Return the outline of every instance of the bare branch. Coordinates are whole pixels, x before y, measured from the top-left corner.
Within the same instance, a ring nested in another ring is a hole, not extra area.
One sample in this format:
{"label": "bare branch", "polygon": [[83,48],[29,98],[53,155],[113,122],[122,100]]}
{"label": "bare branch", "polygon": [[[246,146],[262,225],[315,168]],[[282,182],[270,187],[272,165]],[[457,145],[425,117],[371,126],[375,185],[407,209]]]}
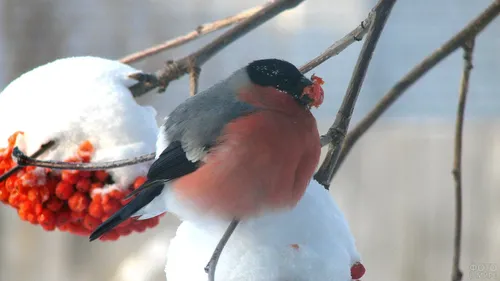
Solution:
{"label": "bare branch", "polygon": [[[469,38],[474,36],[483,30],[500,12],[500,0],[496,0],[477,18],[470,23],[460,32],[416,66],[386,94],[378,104],[345,138],[340,154],[334,169],[333,176],[354,144],[361,136],[402,93],[430,69],[455,50]],[[140,82],[130,88],[135,96],[139,96],[150,90],[159,86],[166,87],[169,81],[166,77],[174,76],[178,74],[177,78],[190,71],[190,63],[186,60],[194,57],[194,61],[203,63],[220,50],[252,29],[286,9],[293,8],[304,0],[279,0],[265,5],[259,11],[200,50],[178,61],[167,61],[165,69],[157,73],[163,73],[161,82],[158,75],[142,73],[136,73],[129,76]],[[57,169],[82,169],[89,170],[115,168],[130,164],[135,164],[154,160],[155,152],[134,158],[102,163],[71,163],[52,161],[39,161],[27,158],[24,165],[31,165],[31,163],[45,167]],[[366,32],[367,24],[371,23],[373,16],[373,11],[359,26],[327,49],[319,56],[301,67],[302,74],[307,72],[341,51],[354,42],[359,40]],[[322,145],[329,143],[332,138],[332,133],[322,136]],[[341,110],[341,114],[353,112],[349,110]]]}
{"label": "bare branch", "polygon": [[[55,141],[50,141],[46,143],[41,145],[40,148],[31,155],[31,158],[36,158],[40,156],[44,153],[49,149],[53,147],[56,143]],[[20,165],[17,165],[12,168],[0,176],[0,182],[2,182],[15,173],[24,167]]]}
{"label": "bare branch", "polygon": [[143,86],[141,82],[129,88],[135,98],[140,96],[155,88],[159,87],[159,92],[163,92],[171,81],[178,79],[189,72],[191,65],[201,66],[212,57],[228,45],[255,28],[284,11],[295,7],[305,0],[276,0],[266,3],[263,8],[234,27],[224,33],[213,41],[197,51],[179,60],[167,62],[166,67],[155,73],[156,83],[152,83],[148,86]]}
{"label": "bare branch", "polygon": [[230,223],[223,235],[221,239],[219,241],[208,263],[204,269],[205,271],[208,275],[208,280],[210,281],[214,281],[215,279],[215,272],[218,261],[226,244],[236,228],[239,223],[239,221],[235,219],[233,219]]}
{"label": "bare branch", "polygon": [[348,129],[351,117],[370,62],[374,51],[389,15],[396,0],[380,0],[373,9],[374,17],[373,21],[369,29],[366,40],[363,45],[361,52],[353,72],[352,77],[342,104],[337,114],[335,121],[328,131],[326,139],[330,144],[328,153],[317,173],[315,174],[314,179],[328,190],[331,181],[333,177],[333,173],[345,135]]}
{"label": "bare branch", "polygon": [[306,73],[313,69],[324,62],[332,57],[337,55],[344,50],[353,43],[362,40],[364,36],[368,31],[368,27],[370,26],[374,14],[375,13],[371,12],[366,19],[362,21],[360,25],[342,38],[334,43],[324,51],[324,52],[301,67],[299,69],[302,73]]}
{"label": "bare branch", "polygon": [[101,170],[117,168],[141,163],[150,161],[154,159],[156,154],[152,153],[129,159],[106,162],[96,163],[78,163],[58,161],[46,160],[37,160],[32,157],[27,156],[17,147],[15,147],[12,153],[12,155],[16,160],[19,166],[32,166],[48,168],[54,169],[69,170]]}
{"label": "bare branch", "polygon": [[[324,52],[301,67],[300,66],[301,73],[306,73],[324,62],[330,58],[337,55],[353,43],[361,40],[366,33],[375,13],[371,12],[367,17],[359,26],[327,48]],[[110,166],[117,167],[116,165],[126,165],[126,163],[136,164],[138,160],[146,162],[154,159],[154,154],[148,154],[132,159],[125,159],[116,161],[100,163],[72,163],[48,161],[36,161],[29,159],[30,163],[38,163],[35,165],[41,165],[53,167],[57,162],[57,169],[71,169],[75,170],[82,169],[96,170],[103,169]],[[138,72],[128,76],[138,81],[137,85],[131,86],[139,93],[144,93],[160,84],[156,75]],[[199,78],[199,71],[197,78],[192,71],[188,71],[190,74],[190,96],[198,91],[197,79]],[[331,138],[326,135],[322,137],[322,146],[328,144]],[[166,67],[174,67],[177,65],[172,61],[166,61]],[[202,68],[190,66],[192,68],[200,70]],[[173,68],[172,72],[182,71]]]}
{"label": "bare branch", "polygon": [[157,45],[150,47],[146,49],[126,56],[120,59],[121,62],[129,64],[135,62],[142,60],[146,58],[167,50],[190,42],[202,36],[216,31],[240,22],[250,17],[263,9],[266,5],[260,5],[223,19],[208,23],[203,24],[199,26],[193,31],[186,34]]}
{"label": "bare branch", "polygon": [[453,169],[452,173],[455,181],[455,220],[454,243],[454,249],[452,269],[452,281],[461,281],[463,274],[460,268],[461,243],[462,223],[462,177],[461,173],[462,169],[462,137],[464,117],[469,84],[470,73],[473,67],[472,62],[472,57],[474,46],[474,39],[471,39],[463,45],[464,53],[464,64],[462,77],[460,85],[459,98],[456,121],[454,156]]}
{"label": "bare branch", "polygon": [[359,139],[380,117],[405,91],[432,68],[445,58],[463,45],[466,41],[480,33],[485,27],[497,17],[500,12],[500,0],[495,0],[488,8],[453,37],[418,64],[408,73],[394,86],[389,91],[378,103],[373,110],[364,117],[354,129],[347,135],[343,144],[337,164],[334,170],[334,175],[339,168],[354,145]]}
{"label": "bare branch", "polygon": [[201,68],[193,65],[189,73],[190,75],[190,96],[194,96],[198,91],[199,82],[199,78],[201,70]]}
{"label": "bare branch", "polygon": [[[144,72],[139,72],[131,74],[127,77],[138,81],[139,82],[133,85],[134,86],[129,87],[129,89],[134,97],[136,97],[136,93],[148,92],[149,90],[150,89],[155,88],[159,83],[159,82],[156,76],[152,74],[142,73]],[[167,61],[165,66],[168,66],[171,61]]]}

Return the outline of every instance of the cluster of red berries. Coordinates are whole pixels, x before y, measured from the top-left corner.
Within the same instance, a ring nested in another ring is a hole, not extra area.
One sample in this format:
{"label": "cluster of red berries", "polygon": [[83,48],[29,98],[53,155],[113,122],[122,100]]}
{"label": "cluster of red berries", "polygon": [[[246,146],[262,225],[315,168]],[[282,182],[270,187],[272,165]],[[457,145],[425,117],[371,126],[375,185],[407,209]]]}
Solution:
{"label": "cluster of red berries", "polygon": [[[106,171],[88,171],[66,170],[57,172],[47,168],[24,167],[16,173],[10,176],[6,181],[0,182],[0,201],[10,205],[17,209],[20,218],[33,224],[37,224],[49,232],[57,229],[79,235],[88,236],[96,227],[128,202],[124,197],[145,182],[145,177],[138,177],[128,189],[117,189],[105,192],[100,192],[105,185],[113,182]],[[113,230],[99,238],[104,241],[109,240],[116,240],[121,236],[127,235],[133,232],[143,232],[147,228],[152,228],[159,224],[159,216],[144,220],[128,219]],[[23,132],[17,132],[8,139],[8,148],[0,148],[0,176],[16,165],[11,156],[17,136]],[[95,147],[88,141],[84,141],[80,146],[75,156],[65,160],[69,162],[89,162]]]}

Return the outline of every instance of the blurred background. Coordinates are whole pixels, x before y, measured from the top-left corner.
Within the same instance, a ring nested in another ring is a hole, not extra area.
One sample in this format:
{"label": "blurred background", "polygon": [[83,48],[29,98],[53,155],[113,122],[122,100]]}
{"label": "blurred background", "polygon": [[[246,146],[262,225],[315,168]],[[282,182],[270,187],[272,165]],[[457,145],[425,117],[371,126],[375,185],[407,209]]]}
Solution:
{"label": "blurred background", "polygon": [[[358,143],[332,183],[331,192],[348,218],[367,270],[364,280],[450,280],[453,239],[454,185],[452,174],[454,121],[462,66],[462,51],[457,51],[412,87]],[[235,14],[264,0],[231,1],[217,0],[86,0],[0,0],[0,90],[25,71],[62,57],[89,55],[115,59],[193,30],[200,24]],[[179,222],[172,216],[164,216],[159,227],[142,234],[134,234],[114,242],[88,242],[86,238],[58,232],[48,233],[19,219],[14,209],[0,205],[0,281],[109,281],[142,281],[164,280],[165,252]],[[485,263],[500,265],[500,81],[500,19],[496,19],[477,39],[464,134],[463,178],[464,194],[464,224],[462,262],[465,280],[470,280],[470,269]],[[200,82],[201,91],[251,60],[266,57],[280,57],[301,66],[359,24],[367,15],[376,0],[308,0],[297,8],[280,15],[231,45],[204,65]],[[396,3],[376,50],[354,113],[353,125],[372,108],[380,97],[415,64],[450,37],[492,2],[488,0],[435,0],[401,1]],[[324,133],[333,120],[348,83],[361,46],[359,42],[313,71],[326,80],[324,105],[314,112]],[[150,104],[157,108],[159,121],[188,95],[188,81],[186,77],[172,83],[163,95],[152,94],[139,98],[140,104]],[[160,68],[165,60],[179,58],[209,42],[218,32],[179,48],[173,49],[133,65],[149,72]]]}

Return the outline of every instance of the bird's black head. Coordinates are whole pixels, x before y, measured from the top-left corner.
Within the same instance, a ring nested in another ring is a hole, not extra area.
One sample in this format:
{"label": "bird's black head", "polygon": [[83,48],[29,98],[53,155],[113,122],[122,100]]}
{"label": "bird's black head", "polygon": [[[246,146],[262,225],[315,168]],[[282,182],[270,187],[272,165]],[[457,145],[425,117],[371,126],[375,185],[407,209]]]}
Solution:
{"label": "bird's black head", "polygon": [[305,106],[310,106],[311,101],[308,97],[303,95],[304,89],[309,86],[313,85],[313,82],[307,78],[292,64],[286,61],[277,59],[264,59],[251,62],[247,67],[247,72],[252,83],[265,87],[270,86],[289,94],[295,98],[300,103]]}

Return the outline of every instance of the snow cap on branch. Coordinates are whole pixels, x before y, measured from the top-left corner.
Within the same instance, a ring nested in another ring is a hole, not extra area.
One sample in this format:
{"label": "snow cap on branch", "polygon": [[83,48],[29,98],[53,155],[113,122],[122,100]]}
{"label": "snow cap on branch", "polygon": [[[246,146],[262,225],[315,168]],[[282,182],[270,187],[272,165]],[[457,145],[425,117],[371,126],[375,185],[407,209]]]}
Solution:
{"label": "snow cap on branch", "polygon": [[[95,153],[92,158],[92,162],[101,162],[129,158],[154,152],[157,132],[156,112],[151,106],[141,106],[136,103],[127,87],[137,82],[127,76],[139,71],[117,61],[94,57],[71,57],[54,61],[36,68],[24,74],[9,84],[0,95],[0,119],[2,123],[0,131],[0,147],[6,147],[6,140],[16,131],[24,131],[24,139],[17,142],[27,155],[33,153],[44,143],[50,140],[57,140],[57,146],[39,159],[56,160],[63,160],[73,155],[83,141],[89,140],[95,146]],[[146,174],[150,163],[142,163],[136,165],[115,169],[109,171],[115,182],[123,187],[129,186],[137,177]]]}

